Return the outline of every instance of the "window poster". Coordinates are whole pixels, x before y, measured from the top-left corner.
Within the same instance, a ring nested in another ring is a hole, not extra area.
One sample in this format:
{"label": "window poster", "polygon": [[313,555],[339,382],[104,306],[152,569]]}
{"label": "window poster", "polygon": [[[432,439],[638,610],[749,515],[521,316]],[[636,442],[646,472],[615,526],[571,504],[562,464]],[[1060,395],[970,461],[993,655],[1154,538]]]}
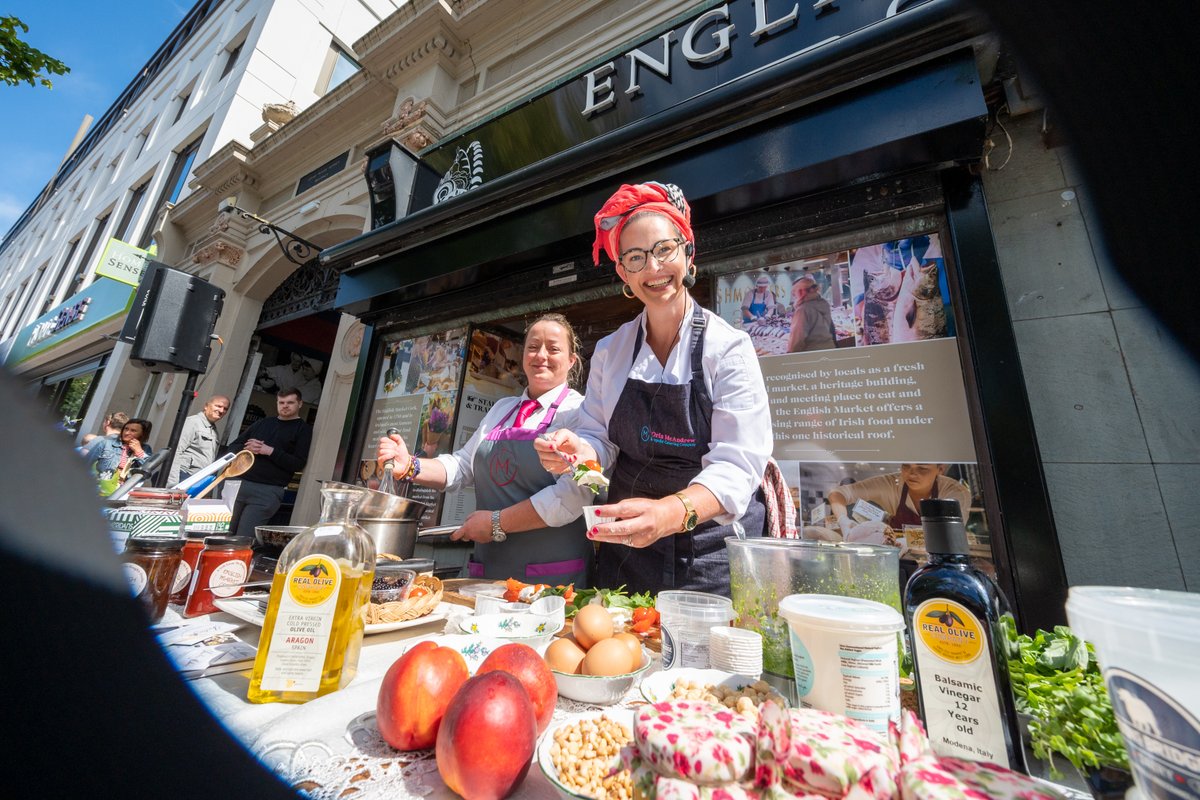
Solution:
{"label": "window poster", "polygon": [[[383,368],[376,385],[375,397],[370,414],[370,425],[359,465],[358,483],[373,489],[378,487],[382,472],[374,457],[377,440],[383,437],[389,428],[397,429],[411,453],[420,458],[433,457],[451,450],[459,390],[466,350],[466,329],[459,328],[445,332],[411,338],[383,337]],[[429,488],[413,485],[408,496],[429,506],[421,521],[424,526],[437,525],[442,495]]]}
{"label": "window poster", "polygon": [[[470,334],[467,355],[467,363],[452,450],[465,446],[495,402],[501,398],[520,395],[526,386],[522,365],[522,340],[518,334],[476,328]],[[469,486],[446,492],[441,518],[441,525],[458,525],[476,509],[474,489]]]}
{"label": "window poster", "polygon": [[772,411],[776,456],[791,486],[804,538],[895,545],[905,560],[920,561],[925,555],[918,502],[928,496],[957,499],[967,520],[973,555],[983,568],[991,570],[991,550],[943,254],[939,235],[932,234],[865,244],[822,255],[773,263],[751,270],[721,275],[717,281],[717,314],[749,334],[758,352]]}

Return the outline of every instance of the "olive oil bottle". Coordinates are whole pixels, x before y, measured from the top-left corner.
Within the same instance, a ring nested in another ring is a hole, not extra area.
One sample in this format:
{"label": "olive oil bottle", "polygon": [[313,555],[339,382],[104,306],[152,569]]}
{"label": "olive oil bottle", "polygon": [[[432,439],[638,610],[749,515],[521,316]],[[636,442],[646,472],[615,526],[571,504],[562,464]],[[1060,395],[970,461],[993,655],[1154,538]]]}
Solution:
{"label": "olive oil bottle", "polygon": [[968,540],[959,504],[953,500],[934,498],[920,501],[922,524],[929,562],[914,573],[906,586],[904,601],[923,719],[934,751],[940,755],[994,763],[1016,770],[1024,770],[1021,740],[1009,678],[1001,617],[1009,614],[1006,600],[990,577],[970,565]]}
{"label": "olive oil bottle", "polygon": [[374,542],[356,522],[356,510],[366,496],[361,490],[328,488],[322,490],[322,520],[296,536],[282,551],[274,576],[247,697],[253,703],[281,702],[302,703],[337,690],[347,685],[355,675],[364,631],[363,606],[369,601],[376,557]]}

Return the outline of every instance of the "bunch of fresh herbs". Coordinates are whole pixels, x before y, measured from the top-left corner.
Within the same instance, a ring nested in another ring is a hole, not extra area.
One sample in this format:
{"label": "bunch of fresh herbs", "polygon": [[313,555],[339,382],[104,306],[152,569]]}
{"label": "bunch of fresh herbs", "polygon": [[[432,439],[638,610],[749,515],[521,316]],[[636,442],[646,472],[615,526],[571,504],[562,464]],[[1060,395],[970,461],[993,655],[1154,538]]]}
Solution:
{"label": "bunch of fresh herbs", "polygon": [[598,595],[601,599],[601,604],[606,608],[624,608],[632,610],[641,607],[653,608],[655,604],[655,597],[649,592],[629,594],[624,591],[625,586],[621,586],[616,589],[588,589],[576,590],[574,600],[567,605],[565,612],[568,618],[572,617],[584,606],[590,603]]}
{"label": "bunch of fresh herbs", "polygon": [[1018,633],[1010,617],[1002,617],[1006,636],[1005,649],[1017,711],[1030,716],[1028,726],[1032,748],[1036,756],[1049,762],[1053,777],[1061,775],[1054,763],[1054,755],[1059,754],[1080,770],[1110,766],[1129,768],[1124,745],[1092,646],[1077,636],[1067,626],[1057,626],[1051,631],[1038,630],[1033,637]]}

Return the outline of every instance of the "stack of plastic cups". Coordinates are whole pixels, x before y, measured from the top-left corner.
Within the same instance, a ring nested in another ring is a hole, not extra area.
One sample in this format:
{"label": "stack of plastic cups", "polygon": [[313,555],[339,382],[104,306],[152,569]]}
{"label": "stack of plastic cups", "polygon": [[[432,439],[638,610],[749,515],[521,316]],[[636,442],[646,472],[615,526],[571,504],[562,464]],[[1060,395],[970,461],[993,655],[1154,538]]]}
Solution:
{"label": "stack of plastic cups", "polygon": [[710,640],[709,661],[712,668],[756,679],[761,675],[763,668],[763,638],[758,632],[740,628],[724,626],[714,626],[710,631]]}
{"label": "stack of plastic cups", "polygon": [[661,619],[663,669],[682,668],[709,668],[709,629],[715,626],[727,626],[735,616],[731,599],[718,595],[686,590],[668,590],[659,593],[656,603]]}

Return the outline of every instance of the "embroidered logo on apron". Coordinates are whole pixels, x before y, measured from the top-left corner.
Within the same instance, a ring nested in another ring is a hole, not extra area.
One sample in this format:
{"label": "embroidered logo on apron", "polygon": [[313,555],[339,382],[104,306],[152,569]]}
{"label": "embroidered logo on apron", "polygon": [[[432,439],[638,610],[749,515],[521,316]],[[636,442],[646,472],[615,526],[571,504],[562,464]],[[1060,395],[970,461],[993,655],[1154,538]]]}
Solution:
{"label": "embroidered logo on apron", "polygon": [[494,485],[501,487],[506,486],[516,479],[518,472],[517,462],[510,446],[505,442],[501,442],[494,448],[489,461],[489,475]]}

